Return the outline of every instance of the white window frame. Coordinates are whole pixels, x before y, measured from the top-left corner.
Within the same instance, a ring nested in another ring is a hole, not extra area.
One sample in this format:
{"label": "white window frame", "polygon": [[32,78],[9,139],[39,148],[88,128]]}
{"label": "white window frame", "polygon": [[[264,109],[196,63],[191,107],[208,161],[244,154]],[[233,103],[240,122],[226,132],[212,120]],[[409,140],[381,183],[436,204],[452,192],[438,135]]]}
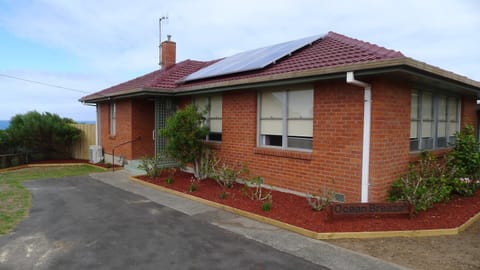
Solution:
{"label": "white window frame", "polygon": [[[262,91],[258,91],[257,98],[257,147],[264,147],[278,149],[290,150],[311,152],[313,148],[313,133],[314,115],[313,117],[314,102],[313,97],[312,99],[312,118],[300,118],[303,120],[310,120],[312,124],[312,136],[305,140],[309,140],[311,144],[311,148],[291,147],[288,146],[288,120],[295,120],[295,118],[289,118],[288,113],[288,92],[294,92],[300,90],[307,90],[312,91],[312,97],[314,96],[314,89],[310,86],[305,87],[301,87],[288,89],[284,90],[268,89]],[[269,91],[278,92],[282,93],[283,104],[282,113],[282,146],[270,145],[266,144],[266,136],[261,134],[262,128],[261,124],[263,120],[268,120],[266,119],[262,119],[262,92]],[[295,135],[290,137],[296,137]]]}
{"label": "white window frame", "polygon": [[109,113],[110,130],[110,134],[111,136],[115,136],[116,134],[116,104],[115,102],[111,102],[110,104]]}
{"label": "white window frame", "polygon": [[[460,131],[461,119],[461,100],[460,96],[444,92],[437,92],[419,89],[412,89],[411,98],[413,98],[413,94],[417,92],[418,98],[418,106],[417,110],[418,119],[415,120],[417,123],[417,138],[410,138],[410,147],[409,145],[410,152],[429,151],[440,149],[450,148],[454,142],[454,138],[449,135],[450,125],[452,124],[449,117],[453,114],[448,108],[448,102],[451,98],[456,100],[456,112],[452,112],[456,115],[455,131]],[[423,117],[422,112],[423,106],[423,102],[422,98],[424,93],[430,93],[432,96],[433,118],[433,123],[431,129],[432,137],[422,137],[422,133]],[[439,119],[439,103],[440,97],[446,97],[446,121],[444,121],[446,128],[445,139],[446,141],[445,146],[438,146],[438,139],[444,137],[439,137],[438,133]],[[425,145],[425,140],[432,138],[432,147],[428,149]],[[412,142],[414,142],[418,140],[418,146],[412,149]],[[410,129],[412,129],[412,122],[414,119],[410,115]],[[409,105],[412,106],[413,100],[412,100]]]}
{"label": "white window frame", "polygon": [[[209,131],[209,133],[206,138],[206,141],[220,142],[222,141],[223,125],[223,96],[220,94],[216,95],[202,96],[193,97],[193,103],[196,107],[197,105],[197,99],[200,98],[206,98],[207,100],[207,110],[205,116],[204,114],[205,120],[205,125],[209,127],[210,127],[210,124],[211,120],[220,120],[222,127],[220,132],[215,132]],[[213,97],[220,97],[221,110],[222,116],[218,117],[211,117],[211,107],[212,103],[211,101]],[[205,108],[201,108],[197,107],[198,111],[202,113]],[[218,136],[219,134],[220,138],[218,140]]]}

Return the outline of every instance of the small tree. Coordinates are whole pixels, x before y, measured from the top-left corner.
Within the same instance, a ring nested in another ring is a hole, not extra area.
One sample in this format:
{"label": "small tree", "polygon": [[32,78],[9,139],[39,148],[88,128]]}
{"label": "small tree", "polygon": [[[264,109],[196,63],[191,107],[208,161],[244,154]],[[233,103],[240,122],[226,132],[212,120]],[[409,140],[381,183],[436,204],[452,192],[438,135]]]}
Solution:
{"label": "small tree", "polygon": [[166,127],[161,130],[161,135],[167,138],[166,154],[170,157],[176,159],[181,167],[185,167],[185,164],[192,163],[195,177],[200,180],[206,178],[208,174],[208,161],[210,156],[210,152],[208,148],[203,142],[209,131],[208,127],[203,124],[205,120],[203,116],[194,105],[190,105],[182,110],[178,111],[171,117],[167,119]]}

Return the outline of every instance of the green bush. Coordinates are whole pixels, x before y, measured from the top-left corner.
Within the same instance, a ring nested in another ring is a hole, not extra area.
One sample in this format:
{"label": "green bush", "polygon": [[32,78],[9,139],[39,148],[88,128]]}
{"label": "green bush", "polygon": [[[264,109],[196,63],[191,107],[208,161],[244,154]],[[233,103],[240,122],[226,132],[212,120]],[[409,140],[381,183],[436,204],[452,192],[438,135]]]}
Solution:
{"label": "green bush", "polygon": [[269,212],[271,209],[272,205],[272,201],[270,200],[263,202],[261,206],[262,211],[267,212]]}
{"label": "green bush", "polygon": [[480,175],[480,159],[479,144],[474,134],[472,126],[468,125],[463,128],[461,132],[456,133],[456,142],[452,150],[448,155],[447,162],[449,168],[453,171],[455,171],[455,177],[450,182],[454,192],[463,196],[470,196],[474,195],[475,191],[480,185],[479,181]]}
{"label": "green bush", "polygon": [[167,177],[165,181],[165,183],[171,185],[169,184],[173,184],[174,180],[173,176],[171,175]]}
{"label": "green bush", "polygon": [[434,203],[438,202],[447,201],[450,197],[452,188],[449,184],[453,172],[448,169],[446,165],[439,161],[429,152],[421,152],[420,160],[416,163],[411,163],[408,168],[408,172],[397,179],[392,185],[392,187],[389,193],[389,201],[406,201],[410,203],[416,212],[426,210],[431,207]]}
{"label": "green bush", "polygon": [[211,153],[209,149],[203,142],[209,131],[208,127],[204,125],[204,118],[201,113],[198,112],[196,107],[192,105],[188,105],[185,109],[177,111],[173,116],[167,119],[166,127],[161,130],[161,135],[167,138],[166,154],[170,157],[176,159],[181,167],[185,167],[188,163],[192,163],[195,177],[200,180],[206,178],[209,173]]}
{"label": "green bush", "polygon": [[449,183],[455,193],[460,195],[463,196],[473,196],[475,193],[476,189],[480,186],[480,182],[479,180],[475,180],[465,177],[459,177],[461,178],[456,178],[451,180]]}
{"label": "green bush", "polygon": [[144,170],[150,178],[154,178],[160,175],[162,171],[162,170],[159,163],[160,159],[157,157],[142,157],[142,158],[139,165],[138,164],[138,168]]}
{"label": "green bush", "polygon": [[71,148],[74,142],[81,138],[81,130],[73,126],[75,122],[71,119],[67,118],[62,118],[56,114],[48,113],[41,113],[34,111],[24,114],[18,114],[11,118],[9,127],[0,134],[0,150],[10,152],[42,153],[42,156],[46,159],[58,159],[71,158]]}

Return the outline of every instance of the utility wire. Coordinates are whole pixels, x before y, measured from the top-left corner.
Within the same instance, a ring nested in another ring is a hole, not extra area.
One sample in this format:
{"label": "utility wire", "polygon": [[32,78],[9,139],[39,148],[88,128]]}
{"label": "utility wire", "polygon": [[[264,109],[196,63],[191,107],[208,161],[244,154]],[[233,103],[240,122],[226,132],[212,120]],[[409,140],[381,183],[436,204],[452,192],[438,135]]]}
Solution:
{"label": "utility wire", "polygon": [[58,88],[81,93],[88,94],[89,92],[82,90],[66,87],[52,84],[38,81],[27,79],[17,77],[0,73],[0,76],[3,77],[9,78],[32,83],[38,84],[51,87]]}

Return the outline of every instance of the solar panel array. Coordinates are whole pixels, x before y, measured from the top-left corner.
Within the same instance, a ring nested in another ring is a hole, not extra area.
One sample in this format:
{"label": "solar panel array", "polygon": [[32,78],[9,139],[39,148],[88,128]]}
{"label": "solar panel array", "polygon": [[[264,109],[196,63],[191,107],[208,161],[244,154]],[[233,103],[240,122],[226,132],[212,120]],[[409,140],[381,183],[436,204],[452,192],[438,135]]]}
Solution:
{"label": "solar panel array", "polygon": [[310,44],[323,37],[323,35],[317,35],[283,43],[244,52],[242,52],[226,58],[211,65],[201,69],[189,75],[182,80],[183,82],[208,78],[254,70],[261,69],[294,52]]}

